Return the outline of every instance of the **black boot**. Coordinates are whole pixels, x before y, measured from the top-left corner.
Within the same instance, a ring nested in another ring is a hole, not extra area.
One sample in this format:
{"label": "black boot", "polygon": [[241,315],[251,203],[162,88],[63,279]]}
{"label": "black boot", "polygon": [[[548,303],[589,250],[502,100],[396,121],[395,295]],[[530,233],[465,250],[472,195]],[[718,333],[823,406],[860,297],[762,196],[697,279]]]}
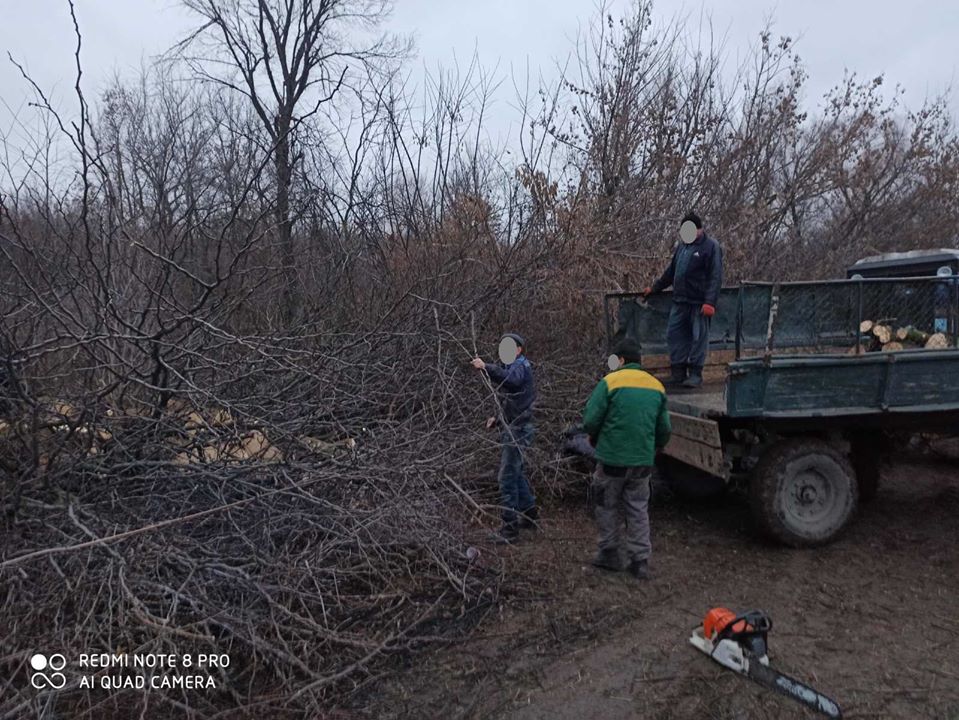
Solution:
{"label": "black boot", "polygon": [[522,529],[535,531],[539,529],[539,514],[538,509],[535,505],[530,508],[520,513],[518,527]]}
{"label": "black boot", "polygon": [[598,551],[591,564],[600,569],[616,572],[623,570],[619,556],[618,551],[614,549],[607,549]]}
{"label": "black boot", "polygon": [[703,382],[703,367],[690,367],[688,377],[682,382],[682,386],[686,388],[698,388],[702,386]]}
{"label": "black boot", "polygon": [[637,580],[646,580],[649,578],[648,561],[644,559],[645,560],[637,560],[630,563],[629,570],[630,575]]}
{"label": "black boot", "polygon": [[683,385],[687,378],[687,368],[685,365],[671,366],[671,375],[669,379],[664,382],[665,386],[674,386],[672,387]]}
{"label": "black boot", "polygon": [[494,544],[507,545],[513,544],[519,540],[519,532],[517,524],[513,523],[504,523],[502,527],[493,536],[493,540]]}

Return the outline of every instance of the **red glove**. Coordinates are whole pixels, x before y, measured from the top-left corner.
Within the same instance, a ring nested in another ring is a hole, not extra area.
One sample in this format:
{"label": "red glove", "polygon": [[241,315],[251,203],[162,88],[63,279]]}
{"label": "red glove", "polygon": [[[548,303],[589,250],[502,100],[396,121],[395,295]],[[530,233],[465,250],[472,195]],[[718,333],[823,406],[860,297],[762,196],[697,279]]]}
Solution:
{"label": "red glove", "polygon": [[641,293],[642,297],[646,298],[647,297],[653,293],[653,291],[652,287],[646,287]]}
{"label": "red glove", "polygon": [[716,310],[714,306],[710,304],[703,304],[701,310],[703,316],[710,318],[715,315]]}

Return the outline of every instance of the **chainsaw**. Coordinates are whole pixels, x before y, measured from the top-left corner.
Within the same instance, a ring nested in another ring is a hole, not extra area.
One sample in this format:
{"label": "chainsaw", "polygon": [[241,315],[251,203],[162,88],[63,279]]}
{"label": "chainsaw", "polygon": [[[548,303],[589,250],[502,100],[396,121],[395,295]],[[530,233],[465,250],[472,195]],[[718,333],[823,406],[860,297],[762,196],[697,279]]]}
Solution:
{"label": "chainsaw", "polygon": [[755,610],[738,615],[725,608],[714,608],[708,612],[702,625],[695,628],[690,639],[691,644],[725,667],[749,677],[760,684],[790,697],[831,718],[841,718],[843,713],[836,702],[805,684],[770,668],[767,653],[768,632],[772,629],[772,621],[763,611]]}

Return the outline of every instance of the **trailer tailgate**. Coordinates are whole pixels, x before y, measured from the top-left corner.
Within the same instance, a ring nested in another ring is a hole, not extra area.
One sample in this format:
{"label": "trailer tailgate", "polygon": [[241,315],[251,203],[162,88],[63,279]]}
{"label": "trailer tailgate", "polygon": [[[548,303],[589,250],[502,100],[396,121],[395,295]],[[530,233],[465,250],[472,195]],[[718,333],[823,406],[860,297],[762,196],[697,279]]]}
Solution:
{"label": "trailer tailgate", "polygon": [[672,434],[669,442],[664,450],[665,454],[708,473],[725,479],[729,479],[729,471],[724,456],[718,423],[710,419],[686,414],[671,410],[670,415]]}

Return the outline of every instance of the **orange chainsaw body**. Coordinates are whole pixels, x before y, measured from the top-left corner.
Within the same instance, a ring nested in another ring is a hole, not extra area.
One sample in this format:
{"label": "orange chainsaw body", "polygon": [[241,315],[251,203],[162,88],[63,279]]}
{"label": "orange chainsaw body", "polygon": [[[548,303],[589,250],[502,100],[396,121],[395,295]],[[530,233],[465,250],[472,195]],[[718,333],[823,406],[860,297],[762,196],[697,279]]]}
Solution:
{"label": "orange chainsaw body", "polygon": [[[711,640],[737,618],[737,614],[728,608],[718,607],[710,610],[706,615],[704,619],[703,626],[704,636]],[[732,629],[738,633],[745,632],[752,629],[750,625],[741,619]]]}

